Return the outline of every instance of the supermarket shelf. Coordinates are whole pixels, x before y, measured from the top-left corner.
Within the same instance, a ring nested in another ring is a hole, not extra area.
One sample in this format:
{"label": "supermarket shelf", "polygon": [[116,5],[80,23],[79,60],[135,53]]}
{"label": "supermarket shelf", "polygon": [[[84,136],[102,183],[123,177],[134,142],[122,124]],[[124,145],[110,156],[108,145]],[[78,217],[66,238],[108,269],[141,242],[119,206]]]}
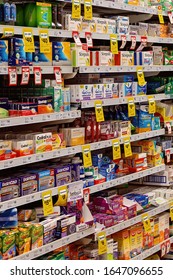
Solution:
{"label": "supermarket shelf", "polygon": [[[81,66],[83,67],[79,67],[79,73],[122,73],[127,72],[132,73],[137,71],[137,67],[139,66],[87,66],[89,67]],[[164,71],[165,72],[169,71],[173,71],[173,66],[171,65],[162,65],[160,66],[142,66],[143,70],[143,72],[160,72]]]}
{"label": "supermarket shelf", "polygon": [[81,111],[79,110],[75,110],[73,111],[62,112],[58,112],[47,114],[41,114],[30,116],[13,117],[9,118],[0,119],[0,128],[5,127],[9,127],[21,125],[33,124],[38,123],[55,121],[75,119],[76,118],[81,117]]}
{"label": "supermarket shelf", "polygon": [[144,252],[133,258],[130,259],[133,260],[143,260],[156,253],[159,251],[160,251],[161,247],[161,245],[170,240],[171,245],[173,242],[173,237],[170,237],[170,238],[153,247],[149,249],[144,251]]}
{"label": "supermarket shelf", "polygon": [[[156,8],[144,7],[127,4],[125,4],[121,2],[115,1],[117,2],[103,0],[101,1],[97,0],[93,0],[92,3],[92,5],[97,7],[106,8],[113,10],[121,10],[133,12],[140,13],[150,14],[157,15],[158,13],[157,9]],[[70,3],[73,1],[69,0],[60,0],[58,2],[66,3]],[[167,12],[162,11],[164,12],[162,14],[165,16],[167,16]],[[83,2],[82,0],[81,2]],[[113,11],[112,12],[113,14]]]}
{"label": "supermarket shelf", "polygon": [[38,257],[48,253],[52,251],[68,244],[72,243],[76,241],[92,234],[95,232],[95,228],[93,227],[86,230],[79,232],[77,232],[68,236],[55,241],[51,243],[45,245],[37,249],[35,249],[27,253],[14,257],[12,260],[29,260],[34,259]]}
{"label": "supermarket shelf", "polygon": [[[61,29],[48,29],[49,37],[62,38],[72,38],[72,31],[65,30]],[[173,39],[171,38],[163,38],[155,36],[156,37],[151,36],[147,36],[147,42],[158,43],[173,44]],[[8,25],[0,25],[0,33],[3,33],[4,28],[11,27],[15,28],[14,29],[14,34],[17,35],[23,35],[23,27],[19,26],[13,26],[15,27]],[[93,39],[102,40],[110,40],[110,34],[94,33],[92,33],[92,37]],[[35,36],[39,36],[39,31],[42,29],[40,28],[32,28],[33,35]],[[79,32],[79,37],[81,38],[85,38],[85,32]],[[136,40],[137,42],[141,42],[141,36],[137,35],[136,36]],[[131,35],[126,35],[126,39],[127,41],[131,41]],[[117,34],[117,38],[119,42],[120,41],[122,40],[121,35]]]}
{"label": "supermarket shelf", "polygon": [[[4,211],[8,209],[9,209],[23,205],[25,205],[29,203],[32,203],[37,201],[42,200],[42,193],[46,191],[45,190],[43,191],[42,191],[27,195],[13,199],[7,201],[1,202],[0,203],[0,211]],[[77,186],[82,186],[83,188],[83,181],[76,181],[78,182],[73,182],[68,184],[67,186],[72,186],[76,187]],[[51,188],[48,190],[52,192],[52,196],[54,196],[58,195],[58,188],[60,187],[53,187],[55,188]]]}
{"label": "supermarket shelf", "polygon": [[[39,66],[41,69],[42,74],[54,74],[54,66]],[[61,70],[61,73],[64,74],[73,73],[73,67],[71,66],[59,66]],[[8,74],[8,70],[10,66],[0,66],[0,75],[6,75]],[[17,71],[17,74],[21,74],[22,72],[22,67],[16,67]],[[31,74],[35,73],[33,71],[33,67],[35,66],[29,66],[30,70],[30,74]]]}
{"label": "supermarket shelf", "polygon": [[165,170],[165,165],[163,164],[161,165],[156,167],[150,168],[146,170],[138,172],[121,177],[116,179],[99,184],[89,187],[90,191],[90,194],[98,192],[106,189],[111,188],[115,186],[123,184],[137,179],[142,178],[149,175]]}
{"label": "supermarket shelf", "polygon": [[[121,230],[125,229],[138,223],[142,221],[142,215],[139,215],[133,218],[116,225],[105,229],[104,230],[106,234],[106,236],[108,236]],[[154,209],[150,210],[146,212],[149,216],[150,217],[152,217],[165,211],[169,209],[170,207],[169,201],[159,206]]]}
{"label": "supermarket shelf", "polygon": [[[102,106],[109,106],[123,104],[127,104],[128,102],[128,98],[124,97],[125,98],[117,98],[103,99],[102,102]],[[81,108],[91,108],[95,107],[95,100],[89,100],[85,101],[81,101]],[[171,96],[163,93],[164,94],[158,94],[152,95],[156,101],[163,100],[167,100],[171,99]],[[134,96],[134,101],[135,103],[142,102],[147,102],[148,100],[148,95],[141,95],[137,96]]]}
{"label": "supermarket shelf", "polygon": [[[54,150],[52,151],[39,154],[35,154],[27,156],[11,159],[0,161],[0,170],[28,164],[34,163],[61,157],[71,155],[82,152],[82,148],[80,144],[78,146],[63,148],[64,149]],[[134,135],[131,136],[131,142],[161,135],[163,135],[165,132],[164,128],[159,130],[157,130]],[[112,145],[112,141],[113,139],[109,140],[92,143],[90,144],[91,150],[92,151],[109,147],[113,146]],[[122,145],[123,141],[123,138],[120,138],[120,142]]]}
{"label": "supermarket shelf", "polygon": [[[165,129],[158,129],[160,130],[156,130],[148,132],[147,132],[136,134],[130,136],[130,141],[132,142],[136,141],[150,138],[162,135],[164,135],[165,131]],[[109,139],[111,140],[107,140],[93,143],[90,144],[91,150],[92,151],[105,148],[112,147],[112,140],[114,139]],[[123,136],[122,138],[119,138],[120,142],[120,144],[123,144],[124,142]]]}

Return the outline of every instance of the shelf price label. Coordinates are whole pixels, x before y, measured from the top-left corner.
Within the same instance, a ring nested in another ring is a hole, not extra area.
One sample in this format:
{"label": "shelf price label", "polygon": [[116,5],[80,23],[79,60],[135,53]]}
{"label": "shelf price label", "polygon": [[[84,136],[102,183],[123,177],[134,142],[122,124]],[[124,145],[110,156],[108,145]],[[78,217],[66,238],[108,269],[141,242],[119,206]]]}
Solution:
{"label": "shelf price label", "polygon": [[106,234],[105,232],[101,232],[97,234],[98,246],[98,254],[101,255],[107,253],[107,243]]}
{"label": "shelf price label", "polygon": [[130,50],[134,50],[136,47],[136,36],[131,36],[131,45]]}
{"label": "shelf price label", "polygon": [[144,230],[146,233],[150,233],[151,231],[151,226],[150,219],[148,213],[144,213],[146,214],[142,214],[142,220],[144,228]]}
{"label": "shelf price label", "polygon": [[61,68],[59,67],[54,67],[54,69],[55,79],[57,84],[61,84],[62,83],[62,79]]}
{"label": "shelf price label", "polygon": [[80,0],[72,0],[72,19],[80,19],[81,15],[81,4]]}
{"label": "shelf price label", "polygon": [[33,35],[32,28],[23,28],[23,34],[24,46],[25,52],[34,52],[35,50],[34,44],[34,40]]}
{"label": "shelf price label", "polygon": [[27,85],[29,83],[30,75],[30,68],[28,67],[22,67],[22,72],[21,85]]}
{"label": "shelf price label", "polygon": [[14,28],[12,27],[7,27],[3,28],[3,34],[2,38],[5,38],[14,36]]}
{"label": "shelf price label", "polygon": [[39,30],[39,36],[40,48],[40,52],[43,53],[50,53],[50,44],[48,30]]}
{"label": "shelf price label", "polygon": [[101,100],[97,100],[96,102],[95,100],[95,108],[96,120],[97,122],[101,122],[104,121],[104,114],[102,105],[102,101]]}
{"label": "shelf price label", "polygon": [[162,6],[159,5],[158,8],[158,12],[159,22],[160,24],[164,24],[164,19],[162,11]]}
{"label": "shelf price label", "polygon": [[146,83],[143,71],[143,68],[139,66],[138,68],[137,66],[137,77],[139,86],[144,86]]}
{"label": "shelf price label", "polygon": [[124,49],[125,46],[127,41],[126,35],[121,35],[121,39],[122,43],[120,47],[120,49]]}
{"label": "shelf price label", "polygon": [[87,45],[88,48],[92,48],[93,47],[93,43],[92,34],[91,32],[85,32],[85,36]]}
{"label": "shelf price label", "polygon": [[116,160],[121,158],[121,150],[120,143],[119,139],[115,139],[113,140],[112,141],[113,155],[113,160]]}
{"label": "shelf price label", "polygon": [[16,86],[17,84],[17,71],[16,67],[10,67],[8,68],[9,82],[9,86]]}
{"label": "shelf price label", "polygon": [[129,157],[132,156],[132,151],[131,146],[130,137],[124,137],[124,151],[125,157]]}
{"label": "shelf price label", "polygon": [[172,222],[173,220],[173,202],[171,202],[170,205],[170,216]]}
{"label": "shelf price label", "polygon": [[110,37],[110,47],[112,54],[118,54],[118,44],[117,35],[115,34],[111,34]]}
{"label": "shelf price label", "polygon": [[49,190],[42,193],[42,200],[43,208],[44,216],[47,216],[53,213],[53,203],[52,196],[52,192],[53,191]]}
{"label": "shelf price label", "polygon": [[149,108],[149,114],[154,114],[156,111],[156,104],[154,96],[148,96]]}
{"label": "shelf price label", "polygon": [[90,200],[90,188],[84,188],[83,190],[83,194],[84,202],[87,204],[89,204]]}
{"label": "shelf price label", "polygon": [[169,13],[168,11],[168,16],[171,24],[173,24],[173,12],[171,10]]}
{"label": "shelf price label", "polygon": [[41,85],[42,81],[42,76],[41,67],[33,67],[34,77],[35,85]]}
{"label": "shelf price label", "polygon": [[87,20],[92,20],[93,15],[92,6],[92,0],[84,0],[84,19]]}
{"label": "shelf price label", "polygon": [[136,114],[136,109],[134,101],[134,98],[132,97],[128,97],[128,117],[134,117]]}
{"label": "shelf price label", "polygon": [[91,166],[92,166],[92,160],[90,146],[88,143],[87,145],[83,145],[82,148],[83,162],[85,168],[87,168]]}
{"label": "shelf price label", "polygon": [[55,202],[54,206],[67,206],[67,202],[68,194],[67,186],[62,186],[58,187],[58,197],[56,203]]}
{"label": "shelf price label", "polygon": [[166,246],[167,248],[166,244],[167,246],[166,242],[165,242],[161,244],[160,247],[161,253],[161,257],[165,256],[167,250]]}

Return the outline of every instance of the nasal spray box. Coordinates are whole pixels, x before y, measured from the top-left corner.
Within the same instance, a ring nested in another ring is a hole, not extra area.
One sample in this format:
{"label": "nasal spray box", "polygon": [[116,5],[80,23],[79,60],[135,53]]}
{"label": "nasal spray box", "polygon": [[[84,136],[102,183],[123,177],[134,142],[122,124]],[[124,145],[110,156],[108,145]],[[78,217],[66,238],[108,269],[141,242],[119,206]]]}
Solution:
{"label": "nasal spray box", "polygon": [[64,14],[63,20],[63,24],[65,29],[71,31],[78,31],[78,32],[82,31],[82,17],[81,17],[78,19],[73,19],[71,14],[66,14],[65,16]]}
{"label": "nasal spray box", "polygon": [[21,38],[11,38],[10,54],[9,61],[9,65],[12,66],[31,66],[32,64],[32,53],[26,53],[25,51],[24,44],[24,40]]}
{"label": "nasal spray box", "polygon": [[93,92],[93,85],[91,84],[84,84],[86,85],[82,84],[84,85],[69,85],[71,96],[71,102],[74,103],[79,102],[83,100],[90,100],[94,99]]}
{"label": "nasal spray box", "polygon": [[40,50],[40,46],[39,42],[34,42],[35,46],[35,52],[33,54],[33,65],[50,66],[52,65],[52,43],[50,43],[50,52],[48,53],[41,53]]}
{"label": "nasal spray box", "polygon": [[77,47],[75,43],[72,43],[71,45],[71,49],[72,65],[73,67],[88,66],[90,66],[90,51],[87,50],[87,46],[84,44],[83,43],[82,47]]}
{"label": "nasal spray box", "polygon": [[52,57],[53,65],[72,65],[71,56],[70,42],[52,42]]}
{"label": "nasal spray box", "polygon": [[128,34],[129,34],[129,17],[119,16],[117,16],[116,19],[117,30],[116,30],[117,32],[115,33],[120,34],[125,34],[123,35]]}
{"label": "nasal spray box", "polygon": [[91,64],[94,66],[112,66],[113,64],[113,56],[111,52],[109,51],[93,51],[95,52],[91,52]]}
{"label": "nasal spray box", "polygon": [[145,51],[143,52],[135,52],[134,55],[135,61],[135,65],[153,65],[153,51]]}

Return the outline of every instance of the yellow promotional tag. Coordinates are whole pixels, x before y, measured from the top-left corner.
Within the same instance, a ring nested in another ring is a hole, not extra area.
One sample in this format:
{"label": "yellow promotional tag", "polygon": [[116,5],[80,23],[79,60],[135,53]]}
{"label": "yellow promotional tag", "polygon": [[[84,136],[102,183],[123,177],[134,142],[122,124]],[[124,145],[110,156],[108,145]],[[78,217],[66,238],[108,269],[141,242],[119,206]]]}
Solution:
{"label": "yellow promotional tag", "polygon": [[118,54],[118,44],[117,35],[115,34],[111,34],[110,37],[110,46],[112,54]]}
{"label": "yellow promotional tag", "polygon": [[46,190],[48,191],[44,191],[42,194],[42,200],[43,208],[44,216],[47,216],[53,213],[53,206],[52,195],[52,191],[50,190]]}
{"label": "yellow promotional tag", "polygon": [[48,30],[39,30],[39,36],[40,48],[40,52],[43,53],[50,53],[50,44]]}
{"label": "yellow promotional tag", "polygon": [[136,114],[136,109],[134,101],[134,98],[132,97],[128,97],[128,117],[134,117]]}
{"label": "yellow promotional tag", "polygon": [[81,15],[81,4],[80,0],[72,0],[72,18],[75,19],[80,19]]}
{"label": "yellow promotional tag", "polygon": [[159,5],[158,8],[158,12],[159,22],[160,24],[164,24],[164,19],[162,11],[162,6]]}
{"label": "yellow promotional tag", "polygon": [[84,0],[84,19],[87,20],[92,20],[93,15],[92,6],[92,0]]}
{"label": "yellow promotional tag", "polygon": [[25,52],[34,52],[35,50],[34,44],[34,40],[33,35],[32,28],[23,28],[23,34],[24,46]]}
{"label": "yellow promotional tag", "polygon": [[58,187],[58,198],[55,204],[53,205],[56,206],[66,206],[67,204],[68,193],[67,186],[62,186]]}
{"label": "yellow promotional tag", "polygon": [[150,221],[149,216],[146,212],[145,214],[142,214],[142,220],[144,228],[144,230],[146,233],[150,233],[151,231],[151,225]]}
{"label": "yellow promotional tag", "polygon": [[113,155],[113,160],[116,160],[121,158],[121,150],[120,143],[119,139],[115,139],[113,140],[112,141]]}
{"label": "yellow promotional tag", "polygon": [[104,121],[104,114],[102,105],[102,101],[101,100],[97,100],[96,102],[95,100],[95,108],[96,120],[97,122],[101,122]]}
{"label": "yellow promotional tag", "polygon": [[149,108],[149,114],[154,114],[156,111],[156,103],[154,97],[155,96],[148,96]]}
{"label": "yellow promotional tag", "polygon": [[124,151],[125,157],[133,156],[132,155],[132,151],[131,146],[130,137],[124,137]]}
{"label": "yellow promotional tag", "polygon": [[85,168],[92,166],[92,159],[91,155],[90,146],[88,143],[87,145],[83,145],[82,148],[83,162]]}
{"label": "yellow promotional tag", "polygon": [[107,243],[106,236],[105,232],[101,232],[97,234],[98,246],[98,254],[101,255],[107,253]]}
{"label": "yellow promotional tag", "polygon": [[172,222],[173,220],[173,202],[171,202],[170,205],[170,216]]}
{"label": "yellow promotional tag", "polygon": [[12,27],[7,27],[3,28],[3,34],[2,38],[10,37],[14,36],[14,28]]}
{"label": "yellow promotional tag", "polygon": [[146,83],[143,71],[143,68],[139,66],[138,68],[137,66],[137,74],[138,82],[139,86],[144,86]]}

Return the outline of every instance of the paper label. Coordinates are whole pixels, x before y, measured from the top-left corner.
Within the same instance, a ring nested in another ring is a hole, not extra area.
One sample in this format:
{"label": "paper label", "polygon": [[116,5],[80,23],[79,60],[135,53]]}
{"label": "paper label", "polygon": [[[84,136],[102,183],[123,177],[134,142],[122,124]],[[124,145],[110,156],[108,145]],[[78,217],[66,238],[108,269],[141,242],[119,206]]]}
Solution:
{"label": "paper label", "polygon": [[145,214],[142,214],[142,220],[144,228],[144,230],[146,233],[150,233],[151,231],[151,225],[149,216],[146,212]]}
{"label": "paper label", "polygon": [[41,30],[43,29],[39,30],[39,34],[40,48],[40,52],[43,53],[50,53],[50,46],[49,35],[48,30]]}
{"label": "paper label", "polygon": [[72,34],[74,40],[76,44],[76,45],[81,47],[82,45],[82,43],[79,36],[79,32],[77,31],[73,31]]}
{"label": "paper label", "polygon": [[43,208],[44,216],[47,216],[53,213],[53,206],[52,195],[52,191],[50,190],[46,190],[48,191],[44,191],[42,194],[42,200]]}
{"label": "paper label", "polygon": [[132,155],[132,151],[131,146],[130,137],[124,137],[124,151],[125,157],[133,156]]}
{"label": "paper label", "polygon": [[90,189],[88,188],[84,188],[83,190],[83,194],[84,202],[87,204],[89,204],[90,200]]}
{"label": "paper label", "polygon": [[55,79],[57,84],[61,84],[62,83],[62,79],[61,68],[59,67],[54,67]]}
{"label": "paper label", "polygon": [[107,253],[107,245],[106,234],[105,232],[101,232],[97,234],[98,246],[98,254],[101,255]]}
{"label": "paper label", "polygon": [[95,100],[95,108],[96,120],[97,122],[101,122],[104,121],[104,114],[102,105],[102,101],[101,100],[97,100],[96,102]]}
{"label": "paper label", "polygon": [[72,19],[80,19],[81,15],[81,4],[80,0],[72,0]]}
{"label": "paper label", "polygon": [[112,141],[113,155],[113,160],[116,160],[121,158],[121,150],[120,143],[119,139],[115,139],[113,140]]}
{"label": "paper label", "polygon": [[58,198],[56,203],[55,206],[65,206],[67,205],[67,201],[68,193],[67,186],[62,186],[58,187]]}
{"label": "paper label", "polygon": [[30,68],[28,67],[22,67],[22,74],[21,81],[21,85],[28,85],[30,77]]}
{"label": "paper label", "polygon": [[34,76],[35,84],[36,85],[41,85],[42,83],[42,77],[41,68],[39,67],[33,67]]}
{"label": "paper label", "polygon": [[118,44],[117,35],[115,34],[111,34],[110,37],[110,47],[112,54],[118,54]]}
{"label": "paper label", "polygon": [[12,27],[7,27],[3,28],[3,34],[2,38],[6,38],[14,36],[14,28]]}
{"label": "paper label", "polygon": [[86,43],[87,43],[88,48],[92,48],[93,47],[93,43],[92,34],[89,32],[85,32]]}
{"label": "paper label", "polygon": [[90,146],[88,143],[87,145],[83,145],[82,148],[83,162],[85,168],[92,166],[92,160]]}
{"label": "paper label", "polygon": [[134,98],[132,97],[128,97],[128,117],[134,117],[136,114],[136,109],[134,101]]}
{"label": "paper label", "polygon": [[92,8],[92,0],[84,0],[84,19],[87,20],[92,20],[93,15]]}
{"label": "paper label", "polygon": [[131,45],[130,50],[134,50],[136,47],[136,36],[131,36],[131,41],[132,41]]}
{"label": "paper label", "polygon": [[160,24],[164,24],[164,19],[162,11],[162,6],[160,6],[162,5],[158,6],[158,12],[159,22]]}
{"label": "paper label", "polygon": [[8,68],[9,80],[9,86],[16,86],[17,84],[17,72],[16,67],[10,67]]}
{"label": "paper label", "polygon": [[172,222],[173,220],[173,202],[171,203],[170,204],[170,218]]}
{"label": "paper label", "polygon": [[139,86],[144,86],[146,83],[143,71],[143,68],[139,66],[138,68],[137,66],[137,74],[138,82]]}
{"label": "paper label", "polygon": [[156,104],[154,96],[148,96],[149,108],[149,114],[154,114],[156,111]]}
{"label": "paper label", "polygon": [[122,45],[121,43],[120,49],[124,49],[125,46],[127,41],[126,35],[121,35]]}
{"label": "paper label", "polygon": [[34,39],[33,35],[32,28],[23,28],[23,34],[24,46],[25,52],[35,52]]}

